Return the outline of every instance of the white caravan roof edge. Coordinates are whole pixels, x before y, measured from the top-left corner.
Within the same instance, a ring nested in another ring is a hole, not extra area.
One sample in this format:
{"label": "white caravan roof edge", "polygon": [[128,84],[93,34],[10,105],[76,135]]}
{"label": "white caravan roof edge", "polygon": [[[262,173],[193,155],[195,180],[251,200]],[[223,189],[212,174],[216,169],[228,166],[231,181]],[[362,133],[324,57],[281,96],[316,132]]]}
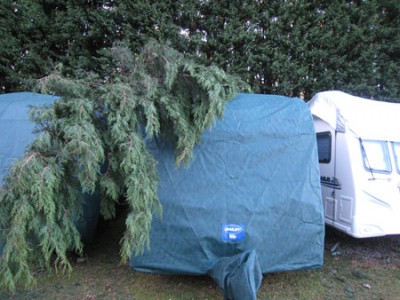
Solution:
{"label": "white caravan roof edge", "polygon": [[366,99],[348,94],[340,91],[326,91],[317,93],[309,102],[308,104],[312,114],[328,123],[334,129],[339,132],[350,132],[359,137],[364,139],[368,139],[392,141],[400,141],[400,104]]}

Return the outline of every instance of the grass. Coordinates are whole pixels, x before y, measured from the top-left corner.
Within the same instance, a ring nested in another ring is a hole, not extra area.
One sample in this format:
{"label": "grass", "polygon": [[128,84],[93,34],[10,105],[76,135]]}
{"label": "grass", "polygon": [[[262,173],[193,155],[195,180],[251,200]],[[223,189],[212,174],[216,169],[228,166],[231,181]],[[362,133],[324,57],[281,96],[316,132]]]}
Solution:
{"label": "grass", "polygon": [[258,295],[260,299],[400,299],[400,288],[399,279],[400,267],[399,263],[391,265],[382,266],[378,261],[373,262],[373,266],[359,266],[358,260],[342,258],[333,258],[327,250],[325,254],[326,259],[323,268],[316,270],[305,270],[288,273],[283,273],[267,275],[264,279],[263,285]]}
{"label": "grass", "polygon": [[[323,267],[319,269],[268,274],[264,276],[263,282],[258,294],[258,299],[336,299],[400,299],[400,249],[392,249],[388,239],[385,246],[385,238],[366,240],[362,241],[343,236],[329,230],[326,239],[325,261]],[[0,292],[0,299],[83,299],[87,300],[110,299],[130,299],[151,300],[160,299],[164,300],[211,299],[224,299],[218,287],[209,277],[177,276],[166,276],[147,274],[131,271],[127,265],[120,265],[118,249],[118,237],[112,235],[113,227],[109,223],[100,231],[102,236],[97,237],[94,243],[88,246],[86,259],[74,263],[74,269],[71,275],[67,275],[43,272],[37,275],[38,283],[36,287],[29,291],[19,291],[14,295]],[[333,256],[330,251],[330,247],[339,240],[346,247],[360,248],[375,251],[377,241],[384,246],[381,255],[371,257],[356,253]]]}

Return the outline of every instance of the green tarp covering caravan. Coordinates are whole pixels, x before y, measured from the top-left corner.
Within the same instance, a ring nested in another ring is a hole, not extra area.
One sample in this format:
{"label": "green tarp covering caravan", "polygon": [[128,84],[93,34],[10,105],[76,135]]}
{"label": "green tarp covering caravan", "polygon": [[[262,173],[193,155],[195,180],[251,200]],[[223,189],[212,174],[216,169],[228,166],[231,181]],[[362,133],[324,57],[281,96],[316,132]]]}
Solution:
{"label": "green tarp covering caravan", "polygon": [[[34,127],[34,123],[29,120],[29,107],[34,106],[51,105],[58,97],[27,92],[21,92],[19,93],[12,93],[0,95],[0,188],[3,182],[3,179],[7,174],[9,168],[14,161],[23,157],[24,152],[29,145],[34,140],[35,136],[33,132]],[[99,199],[93,196],[82,194],[83,216],[76,219],[76,225],[80,231],[83,242],[89,242],[93,237],[99,215],[100,207]]]}
{"label": "green tarp covering caravan", "polygon": [[166,274],[209,275],[220,285],[226,299],[255,299],[264,273],[321,267],[323,260],[324,225],[315,131],[312,118],[308,108],[302,99],[270,95],[238,94],[227,106],[223,120],[218,120],[212,128],[204,133],[200,142],[195,148],[193,160],[186,166],[176,167],[173,147],[163,140],[150,140],[148,146],[157,159],[160,181],[158,193],[163,206],[163,217],[153,219],[150,241],[150,248],[141,255],[131,257],[130,265],[134,270],[153,273]]}

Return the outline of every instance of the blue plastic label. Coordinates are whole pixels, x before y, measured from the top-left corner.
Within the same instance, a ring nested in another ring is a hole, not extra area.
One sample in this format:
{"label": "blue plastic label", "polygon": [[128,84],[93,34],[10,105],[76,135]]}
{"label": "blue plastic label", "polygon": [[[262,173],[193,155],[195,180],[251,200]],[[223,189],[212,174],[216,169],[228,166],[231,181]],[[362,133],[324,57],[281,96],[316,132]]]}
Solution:
{"label": "blue plastic label", "polygon": [[227,241],[231,242],[240,241],[244,240],[245,236],[245,225],[241,224],[222,224],[222,232],[221,237],[222,241]]}

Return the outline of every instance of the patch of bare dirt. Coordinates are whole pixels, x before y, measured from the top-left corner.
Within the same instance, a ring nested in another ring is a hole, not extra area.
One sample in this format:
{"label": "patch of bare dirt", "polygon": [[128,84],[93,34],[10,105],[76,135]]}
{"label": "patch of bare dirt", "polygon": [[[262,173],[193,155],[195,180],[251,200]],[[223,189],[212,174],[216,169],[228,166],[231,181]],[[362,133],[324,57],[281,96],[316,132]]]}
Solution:
{"label": "patch of bare dirt", "polygon": [[374,261],[379,261],[380,265],[382,262],[393,263],[400,263],[400,235],[387,236],[370,238],[364,238],[360,239],[354,238],[327,226],[326,228],[325,245],[325,249],[333,256],[337,256],[344,257],[360,261],[358,262],[365,264],[367,260],[370,263]]}

